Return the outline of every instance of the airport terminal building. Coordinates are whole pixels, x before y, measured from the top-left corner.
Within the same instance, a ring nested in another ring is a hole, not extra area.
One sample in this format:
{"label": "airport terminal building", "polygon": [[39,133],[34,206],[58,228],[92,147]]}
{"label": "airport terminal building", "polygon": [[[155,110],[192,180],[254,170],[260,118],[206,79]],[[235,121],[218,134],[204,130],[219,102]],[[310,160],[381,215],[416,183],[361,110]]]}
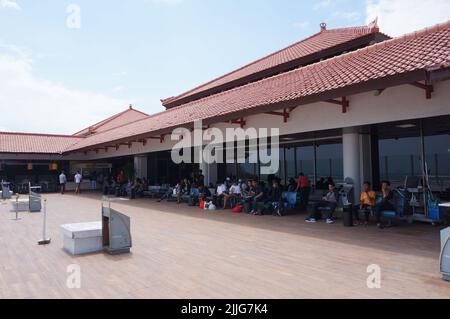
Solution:
{"label": "airport terminal building", "polygon": [[171,140],[170,133],[177,127],[192,129],[195,122],[201,120],[205,131],[214,127],[224,131],[227,127],[278,128],[280,132],[280,162],[278,174],[284,184],[302,172],[316,182],[322,177],[331,177],[340,183],[347,178],[354,181],[356,195],[363,181],[370,181],[377,186],[381,180],[389,180],[395,185],[401,185],[408,176],[428,177],[432,191],[442,193],[449,192],[450,186],[450,22],[435,26],[393,39],[381,32],[376,22],[368,26],[332,29],[322,24],[318,33],[180,95],[162,100],[166,110],[157,114],[149,115],[131,108],[70,136],[0,132],[0,178],[14,183],[18,187],[29,182],[40,184],[48,191],[56,190],[57,176],[62,168],[71,174],[80,169],[87,179],[91,171],[111,173],[119,169],[131,170],[136,177],[146,177],[153,184],[172,184],[196,169],[201,169],[208,184],[230,176],[245,178],[256,176],[264,181],[269,177],[261,173],[260,164],[247,162],[237,158],[223,163],[174,164],[171,160],[171,151],[176,142]]}

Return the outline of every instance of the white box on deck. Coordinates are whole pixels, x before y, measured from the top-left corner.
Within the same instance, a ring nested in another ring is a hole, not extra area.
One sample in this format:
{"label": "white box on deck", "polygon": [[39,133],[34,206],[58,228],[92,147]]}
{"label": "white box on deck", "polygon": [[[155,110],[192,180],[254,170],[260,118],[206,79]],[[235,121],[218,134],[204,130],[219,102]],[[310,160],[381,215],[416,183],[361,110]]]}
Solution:
{"label": "white box on deck", "polygon": [[79,255],[103,251],[102,224],[102,222],[93,222],[61,225],[61,228],[64,239],[64,249],[68,252],[73,255]]}

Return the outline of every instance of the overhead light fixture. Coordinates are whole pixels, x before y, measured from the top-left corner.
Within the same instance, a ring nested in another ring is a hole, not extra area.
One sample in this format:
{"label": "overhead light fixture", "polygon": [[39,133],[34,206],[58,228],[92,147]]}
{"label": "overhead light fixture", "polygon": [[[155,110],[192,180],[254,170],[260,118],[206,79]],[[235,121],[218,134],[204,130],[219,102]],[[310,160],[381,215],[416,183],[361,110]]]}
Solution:
{"label": "overhead light fixture", "polygon": [[405,129],[409,128],[413,128],[417,126],[414,124],[403,124],[401,125],[397,125],[396,127]]}
{"label": "overhead light fixture", "polygon": [[283,138],[282,139],[282,140],[289,141],[295,140],[295,138],[289,137],[285,137]]}

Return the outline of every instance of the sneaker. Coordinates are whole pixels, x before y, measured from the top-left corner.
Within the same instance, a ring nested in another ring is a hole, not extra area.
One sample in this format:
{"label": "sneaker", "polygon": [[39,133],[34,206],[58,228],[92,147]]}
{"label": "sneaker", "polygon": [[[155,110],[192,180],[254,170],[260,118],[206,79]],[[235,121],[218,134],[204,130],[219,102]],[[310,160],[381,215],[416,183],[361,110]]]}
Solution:
{"label": "sneaker", "polygon": [[377,226],[379,229],[383,229],[385,227],[380,223],[378,223]]}
{"label": "sneaker", "polygon": [[327,218],[326,221],[327,224],[334,224],[335,222],[333,219],[329,218]]}
{"label": "sneaker", "polygon": [[310,223],[316,223],[316,219],[312,218],[310,218],[305,220],[307,221],[305,222]]}

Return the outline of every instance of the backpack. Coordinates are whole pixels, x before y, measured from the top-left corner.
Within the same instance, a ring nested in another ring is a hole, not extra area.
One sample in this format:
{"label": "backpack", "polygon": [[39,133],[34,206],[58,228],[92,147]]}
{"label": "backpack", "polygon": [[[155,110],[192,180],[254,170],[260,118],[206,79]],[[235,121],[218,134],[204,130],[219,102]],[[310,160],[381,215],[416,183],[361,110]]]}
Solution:
{"label": "backpack", "polygon": [[244,208],[244,206],[242,205],[238,205],[236,206],[232,209],[233,214],[234,213],[242,213],[242,212]]}

